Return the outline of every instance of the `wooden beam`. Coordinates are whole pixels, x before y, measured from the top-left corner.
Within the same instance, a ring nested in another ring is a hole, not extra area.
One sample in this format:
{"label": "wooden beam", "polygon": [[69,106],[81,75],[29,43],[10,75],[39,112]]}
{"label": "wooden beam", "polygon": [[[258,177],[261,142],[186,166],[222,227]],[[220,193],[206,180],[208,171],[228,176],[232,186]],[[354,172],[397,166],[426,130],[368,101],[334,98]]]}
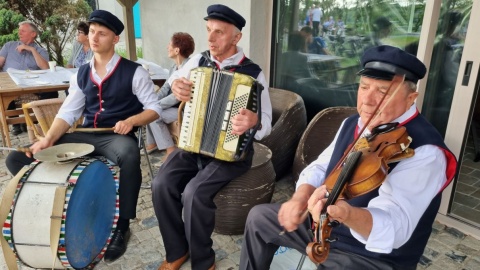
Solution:
{"label": "wooden beam", "polygon": [[124,21],[125,27],[125,38],[127,58],[133,61],[137,60],[136,50],[135,35],[134,30],[133,7],[139,0],[116,0],[121,4],[123,8]]}

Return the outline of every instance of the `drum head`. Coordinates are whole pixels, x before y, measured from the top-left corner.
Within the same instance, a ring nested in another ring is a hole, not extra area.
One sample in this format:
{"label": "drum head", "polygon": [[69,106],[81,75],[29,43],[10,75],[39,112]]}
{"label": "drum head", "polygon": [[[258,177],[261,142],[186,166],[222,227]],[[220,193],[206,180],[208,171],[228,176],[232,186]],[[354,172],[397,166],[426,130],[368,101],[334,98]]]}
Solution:
{"label": "drum head", "polygon": [[65,243],[66,255],[71,266],[76,269],[81,269],[85,268],[93,261],[106,245],[107,241],[111,234],[115,216],[117,215],[116,210],[116,184],[111,170],[102,162],[97,160],[88,165],[81,173],[70,197],[65,220]]}
{"label": "drum head", "polygon": [[55,162],[69,160],[75,158],[81,157],[89,154],[94,151],[94,146],[89,144],[79,143],[64,143],[66,144],[61,144],[50,147],[42,150],[35,154],[34,153],[34,158],[41,161],[48,162]]}

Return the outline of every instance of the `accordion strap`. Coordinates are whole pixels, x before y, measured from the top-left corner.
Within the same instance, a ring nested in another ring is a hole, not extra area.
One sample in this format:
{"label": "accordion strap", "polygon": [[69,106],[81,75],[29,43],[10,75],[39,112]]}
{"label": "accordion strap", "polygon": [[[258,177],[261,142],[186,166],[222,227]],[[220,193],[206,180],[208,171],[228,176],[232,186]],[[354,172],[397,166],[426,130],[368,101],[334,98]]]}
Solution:
{"label": "accordion strap", "polygon": [[[248,65],[254,64],[254,62],[247,58],[245,58],[247,59],[238,64],[234,65],[225,66],[222,70],[227,70],[240,68],[244,67]],[[218,69],[218,67],[216,63],[211,59],[210,51],[208,50],[205,51],[201,53],[201,54],[205,60],[209,63],[209,65],[216,69]]]}

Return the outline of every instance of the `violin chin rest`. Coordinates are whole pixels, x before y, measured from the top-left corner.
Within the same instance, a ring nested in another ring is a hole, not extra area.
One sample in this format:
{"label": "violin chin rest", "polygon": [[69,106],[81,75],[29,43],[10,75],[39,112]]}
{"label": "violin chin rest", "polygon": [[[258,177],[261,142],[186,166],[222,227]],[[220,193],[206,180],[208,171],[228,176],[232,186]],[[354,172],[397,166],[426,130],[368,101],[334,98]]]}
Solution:
{"label": "violin chin rest", "polygon": [[407,147],[404,151],[389,158],[388,163],[392,163],[400,161],[404,159],[409,158],[413,156],[414,156],[414,149],[408,148]]}

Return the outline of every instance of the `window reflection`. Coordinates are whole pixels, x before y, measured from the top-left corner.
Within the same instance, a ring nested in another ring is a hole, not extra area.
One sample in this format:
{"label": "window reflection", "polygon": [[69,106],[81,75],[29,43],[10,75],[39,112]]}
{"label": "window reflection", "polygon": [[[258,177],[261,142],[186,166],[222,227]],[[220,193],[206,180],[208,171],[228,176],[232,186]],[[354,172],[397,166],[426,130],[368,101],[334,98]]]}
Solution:
{"label": "window reflection", "polygon": [[446,130],[451,106],[462,53],[465,36],[468,25],[468,14],[459,10],[454,9],[451,6],[443,5],[434,46],[425,95],[422,112],[427,118],[439,131],[444,137]]}
{"label": "window reflection", "polygon": [[[276,5],[276,42],[274,50],[273,86],[295,92],[302,96],[306,106],[308,120],[312,119],[314,115],[326,107],[337,106],[355,106],[358,86],[358,78],[356,74],[360,69],[360,58],[364,51],[373,46],[384,44],[405,48],[408,44],[413,48],[418,42],[426,1],[339,1],[277,0]],[[296,37],[291,34],[299,31],[303,32],[307,49],[292,53],[288,45],[291,39]],[[322,12],[317,34],[316,35],[311,15],[314,6],[319,6]]]}

